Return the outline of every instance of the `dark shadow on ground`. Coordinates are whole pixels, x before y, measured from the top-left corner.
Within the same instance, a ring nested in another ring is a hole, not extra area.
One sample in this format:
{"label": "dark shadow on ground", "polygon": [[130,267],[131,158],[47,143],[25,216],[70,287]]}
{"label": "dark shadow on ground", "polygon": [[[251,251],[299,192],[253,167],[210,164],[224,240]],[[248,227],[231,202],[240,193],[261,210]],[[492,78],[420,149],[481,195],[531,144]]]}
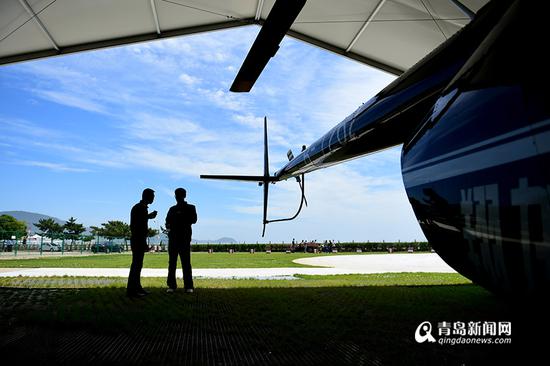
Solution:
{"label": "dark shadow on ground", "polygon": [[[510,364],[518,355],[532,359],[537,354],[544,355],[546,338],[537,338],[536,329],[546,332],[549,324],[541,306],[499,299],[476,285],[452,285],[454,286],[273,288],[198,289],[192,294],[178,293],[168,294],[161,288],[152,289],[149,296],[139,299],[126,298],[124,288],[43,289],[0,288],[0,355],[3,364],[104,364],[238,365],[428,365]],[[418,344],[413,337],[416,329],[422,321],[430,321],[435,327],[438,322],[512,321],[512,345],[462,345]]]}

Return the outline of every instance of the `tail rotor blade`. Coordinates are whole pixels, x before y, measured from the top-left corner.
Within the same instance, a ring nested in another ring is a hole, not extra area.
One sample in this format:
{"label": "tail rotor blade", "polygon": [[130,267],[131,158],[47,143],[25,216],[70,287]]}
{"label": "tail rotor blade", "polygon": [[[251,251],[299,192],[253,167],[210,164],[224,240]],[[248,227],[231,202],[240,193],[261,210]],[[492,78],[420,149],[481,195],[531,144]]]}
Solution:
{"label": "tail rotor blade", "polygon": [[268,200],[268,196],[269,182],[265,182],[263,185],[263,226],[262,237],[264,237],[267,223],[268,223],[267,216]]}
{"label": "tail rotor blade", "polygon": [[263,194],[263,228],[262,237],[264,237],[266,226],[268,222],[267,218],[268,198],[268,192],[270,180],[269,167],[269,152],[268,147],[267,124],[267,118],[268,117],[264,116],[264,171]]}
{"label": "tail rotor blade", "polygon": [[267,118],[268,117],[264,116],[264,176],[265,178],[269,178],[270,174],[269,173],[269,157],[268,146],[267,125]]}

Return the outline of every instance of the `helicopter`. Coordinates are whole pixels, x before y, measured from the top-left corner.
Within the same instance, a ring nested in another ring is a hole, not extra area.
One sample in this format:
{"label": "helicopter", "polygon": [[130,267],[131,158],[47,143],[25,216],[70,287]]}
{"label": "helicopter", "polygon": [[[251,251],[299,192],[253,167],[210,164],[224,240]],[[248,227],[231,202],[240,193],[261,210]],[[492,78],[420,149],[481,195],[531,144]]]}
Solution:
{"label": "helicopter", "polygon": [[[531,40],[535,34],[545,39],[548,34],[536,10],[522,1],[492,1],[475,14],[472,21],[295,157],[288,151],[289,163],[271,175],[268,168],[267,119],[264,119],[264,175],[246,176],[201,175],[201,178],[253,181],[263,186],[263,234],[268,223],[295,219],[305,203],[305,174],[394,146],[402,144],[401,164],[404,183],[408,198],[424,234],[437,253],[453,268],[475,282],[497,293],[514,294],[539,294],[550,287],[550,131],[550,94],[547,87],[548,82],[538,48]],[[288,17],[281,21],[282,14],[297,13],[295,8],[283,10],[275,4],[230,89],[239,92],[249,91],[278,43],[273,28],[289,22]],[[270,220],[267,215],[269,184],[295,178],[300,186],[301,196],[298,212],[291,218]]]}

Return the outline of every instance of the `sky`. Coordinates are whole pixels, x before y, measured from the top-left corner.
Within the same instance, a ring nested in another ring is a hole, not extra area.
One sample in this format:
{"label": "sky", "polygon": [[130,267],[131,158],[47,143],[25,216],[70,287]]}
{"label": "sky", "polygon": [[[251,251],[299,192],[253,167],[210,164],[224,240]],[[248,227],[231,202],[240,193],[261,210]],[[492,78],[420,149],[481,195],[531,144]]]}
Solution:
{"label": "sky", "polygon": [[[158,217],[150,222],[150,227],[157,228],[162,225],[168,208],[174,204],[173,192],[176,187],[187,188],[189,202],[197,206],[199,221],[194,227],[194,239],[207,241],[229,236],[240,242],[288,242],[292,240],[389,241],[425,240],[406,197],[400,170],[400,146],[306,175],[306,195],[309,204],[295,221],[269,224],[262,239],[262,189],[254,183],[200,180],[199,174],[228,174],[261,175],[263,168],[263,117],[267,115],[269,127],[270,171],[274,172],[286,164],[288,148],[298,154],[303,144],[308,146],[392,81],[394,76],[287,37],[256,83],[251,93],[230,93],[229,88],[260,28],[249,26],[239,28],[44,59],[0,67],[0,168],[3,173],[0,182],[0,211],[21,210],[45,214],[65,220],[72,216],[87,227],[111,220],[129,221],[130,207],[140,200],[142,189],[149,187],[156,191],[156,199],[149,209],[159,211]],[[300,194],[297,182],[289,180],[270,187],[269,218],[292,217],[299,204]]]}

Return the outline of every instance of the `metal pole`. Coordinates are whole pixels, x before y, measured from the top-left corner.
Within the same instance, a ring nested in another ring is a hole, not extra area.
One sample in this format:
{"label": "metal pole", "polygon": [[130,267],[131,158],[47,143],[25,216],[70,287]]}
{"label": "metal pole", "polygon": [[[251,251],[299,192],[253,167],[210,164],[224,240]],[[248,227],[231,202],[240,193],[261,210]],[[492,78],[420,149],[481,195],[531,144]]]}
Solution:
{"label": "metal pole", "polygon": [[14,256],[17,256],[18,244],[17,239],[15,235],[12,235],[11,238],[13,240],[15,240],[14,249]]}

